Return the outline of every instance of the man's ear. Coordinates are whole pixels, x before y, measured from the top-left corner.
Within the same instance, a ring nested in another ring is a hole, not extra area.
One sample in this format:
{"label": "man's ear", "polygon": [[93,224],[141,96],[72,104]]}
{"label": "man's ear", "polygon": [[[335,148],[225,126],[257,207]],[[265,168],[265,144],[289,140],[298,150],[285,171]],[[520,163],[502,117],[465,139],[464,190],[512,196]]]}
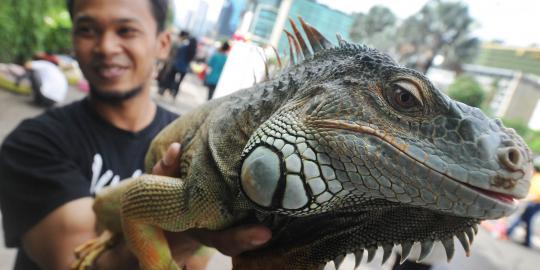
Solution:
{"label": "man's ear", "polygon": [[172,41],[171,31],[165,30],[158,34],[158,50],[157,55],[159,60],[164,60],[168,58],[171,47]]}

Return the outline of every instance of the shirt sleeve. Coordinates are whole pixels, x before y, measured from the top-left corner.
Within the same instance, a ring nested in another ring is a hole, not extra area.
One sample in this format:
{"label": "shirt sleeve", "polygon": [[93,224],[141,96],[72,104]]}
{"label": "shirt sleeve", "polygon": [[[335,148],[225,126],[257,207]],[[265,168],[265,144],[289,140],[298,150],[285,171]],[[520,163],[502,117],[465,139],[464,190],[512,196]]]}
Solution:
{"label": "shirt sleeve", "polygon": [[24,121],[7,137],[0,150],[0,207],[2,214],[6,246],[11,247],[19,246],[23,234],[35,225],[48,214],[60,206],[70,201],[83,197],[90,196],[89,189],[89,181],[70,153],[78,150],[70,148],[66,141],[66,133],[60,124],[55,125],[50,123],[46,124],[34,119]]}

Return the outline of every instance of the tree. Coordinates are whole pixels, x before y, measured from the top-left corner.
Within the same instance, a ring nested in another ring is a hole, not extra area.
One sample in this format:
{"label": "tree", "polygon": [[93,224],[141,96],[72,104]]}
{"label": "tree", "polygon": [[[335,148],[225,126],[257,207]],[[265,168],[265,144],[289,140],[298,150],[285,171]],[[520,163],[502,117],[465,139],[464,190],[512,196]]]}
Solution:
{"label": "tree", "polygon": [[[46,49],[45,42],[48,36],[50,42],[57,42],[59,37],[52,37],[55,31],[62,31],[65,35],[65,29],[56,27],[58,24],[51,24],[56,26],[52,28],[50,22],[57,18],[59,12],[65,11],[65,1],[61,0],[42,0],[38,1],[32,0],[1,0],[4,2],[0,6],[0,62],[14,62],[20,64],[31,58],[33,54]],[[61,50],[66,50],[72,44],[63,40],[61,46]],[[49,43],[48,45],[60,50]],[[61,24],[69,28],[69,25]]]}
{"label": "tree", "polygon": [[350,37],[353,41],[367,44],[377,48],[382,51],[390,52],[395,45],[392,37],[395,34],[397,18],[391,10],[384,6],[376,5],[369,10],[367,14],[361,13],[355,13],[353,23],[349,32]]}
{"label": "tree", "polygon": [[442,55],[449,59],[455,63],[459,63],[474,56],[479,45],[479,40],[469,37],[474,21],[468,12],[468,8],[464,3],[438,0],[432,0],[427,3],[419,12],[406,19],[400,26],[397,31],[398,46],[397,51],[400,56],[399,61],[410,67],[425,73],[431,67],[434,58],[438,55]]}
{"label": "tree", "polygon": [[485,92],[480,85],[472,76],[468,75],[459,75],[456,79],[448,88],[448,95],[452,98],[456,100],[464,103],[471,106],[478,107],[482,105],[485,96]]}

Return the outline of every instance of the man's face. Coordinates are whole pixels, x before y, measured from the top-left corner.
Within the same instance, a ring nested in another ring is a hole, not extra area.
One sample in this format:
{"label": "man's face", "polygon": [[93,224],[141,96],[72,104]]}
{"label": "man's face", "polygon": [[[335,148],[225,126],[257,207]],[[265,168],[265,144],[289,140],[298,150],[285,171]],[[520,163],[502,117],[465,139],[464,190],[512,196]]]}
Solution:
{"label": "man's face", "polygon": [[170,43],[170,36],[167,32],[157,33],[157,23],[153,17],[151,4],[149,0],[76,0],[73,9],[73,41],[75,53],[83,73],[94,90],[108,96],[121,96],[140,88],[148,89],[153,75],[154,64],[158,58],[163,58],[167,56]]}

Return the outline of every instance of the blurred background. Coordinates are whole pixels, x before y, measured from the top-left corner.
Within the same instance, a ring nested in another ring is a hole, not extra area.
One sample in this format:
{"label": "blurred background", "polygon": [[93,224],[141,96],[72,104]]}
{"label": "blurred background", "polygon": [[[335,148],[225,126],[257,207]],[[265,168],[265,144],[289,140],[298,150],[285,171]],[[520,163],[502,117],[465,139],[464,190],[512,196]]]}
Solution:
{"label": "blurred background", "polygon": [[[215,98],[259,82],[264,77],[266,61],[271,72],[277,69],[279,61],[287,61],[289,48],[283,29],[292,31],[287,19],[292,18],[298,23],[298,15],[315,27],[332,42],[336,42],[336,32],[351,42],[368,44],[390,55],[400,63],[426,74],[438,88],[455,99],[479,108],[492,117],[501,118],[506,125],[514,128],[523,137],[536,155],[540,155],[540,26],[540,2],[533,0],[456,1],[422,0],[395,1],[299,0],[174,0],[170,16],[170,29],[176,36],[182,31],[188,32],[196,47],[187,75],[176,90],[178,94],[158,94],[156,82],[155,101],[170,109],[183,114],[206,101],[208,88],[204,85],[208,61],[225,41],[232,45],[216,88]],[[57,106],[85,96],[88,86],[71,54],[71,22],[63,0],[0,0],[0,141],[24,118],[35,116],[50,106]],[[540,190],[531,190],[531,194],[516,214],[508,218],[483,222],[478,238],[473,246],[473,255],[470,259],[459,253],[451,264],[444,262],[436,264],[436,269],[538,269],[536,264],[540,263],[540,218],[533,212],[530,224],[533,236],[530,246],[522,246],[525,235],[524,224],[520,224],[509,233],[510,224],[519,223],[527,205],[540,202]],[[27,62],[37,60],[51,61],[65,77],[69,85],[67,91],[53,95],[45,105],[37,101],[39,91],[24,75],[28,71]],[[11,269],[15,251],[0,247],[0,270]],[[211,269],[228,269],[229,263],[225,257],[214,260]],[[359,269],[389,269],[389,265],[379,266],[380,261]],[[175,42],[179,48],[187,40],[179,38]],[[352,270],[352,259],[348,258],[345,264],[349,263]],[[540,168],[540,159],[535,164]],[[275,50],[281,55],[279,60]]]}

